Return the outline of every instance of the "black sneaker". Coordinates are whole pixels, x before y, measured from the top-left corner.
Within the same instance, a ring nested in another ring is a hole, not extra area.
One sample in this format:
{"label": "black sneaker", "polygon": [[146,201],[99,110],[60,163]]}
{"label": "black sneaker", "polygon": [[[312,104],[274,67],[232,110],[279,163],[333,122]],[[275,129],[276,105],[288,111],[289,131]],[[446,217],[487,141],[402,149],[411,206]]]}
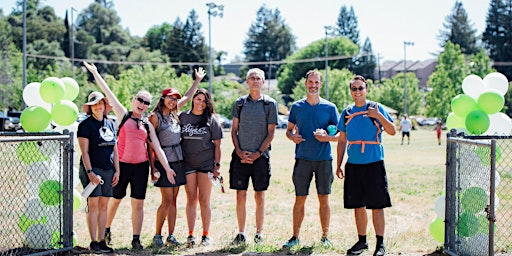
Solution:
{"label": "black sneaker", "polygon": [[384,245],[378,245],[376,248],[375,252],[374,252],[373,256],[384,256],[386,252],[385,247]]}
{"label": "black sneaker", "polygon": [[139,239],[133,239],[131,243],[133,251],[134,250],[143,250],[143,246],[141,244]]}
{"label": "black sneaker", "polygon": [[195,240],[194,236],[190,235],[187,238],[187,248],[192,248],[195,244]]}
{"label": "black sneaker", "polygon": [[239,245],[245,243],[246,243],[246,239],[244,235],[239,233],[232,242],[231,245]]}
{"label": "black sneaker", "polygon": [[105,240],[108,245],[112,245],[111,232],[109,231],[107,232],[106,230],[105,235]]}
{"label": "black sneaker", "polygon": [[107,246],[106,242],[107,241],[103,240],[97,243],[100,251],[103,253],[112,253],[114,252],[113,248]]}
{"label": "black sneaker", "polygon": [[262,236],[258,234],[256,234],[254,238],[254,241],[256,244],[263,243],[264,240]]}
{"label": "black sneaker", "polygon": [[98,242],[94,241],[93,240],[90,244],[89,249],[91,252],[96,253],[101,253]]}
{"label": "black sneaker", "polygon": [[353,246],[347,251],[347,255],[359,255],[363,252],[368,249],[368,244],[365,242],[358,241],[358,242],[353,245],[355,246]]}
{"label": "black sneaker", "polygon": [[292,247],[300,244],[300,240],[297,237],[293,236],[282,246],[283,249],[290,248]]}

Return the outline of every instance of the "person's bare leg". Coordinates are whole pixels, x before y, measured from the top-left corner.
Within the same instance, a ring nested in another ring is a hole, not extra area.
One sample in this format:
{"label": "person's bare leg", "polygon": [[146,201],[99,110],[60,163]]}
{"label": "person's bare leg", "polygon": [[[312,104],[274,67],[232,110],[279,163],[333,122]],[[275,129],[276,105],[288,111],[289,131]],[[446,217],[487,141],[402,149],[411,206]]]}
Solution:
{"label": "person's bare leg", "polygon": [[367,231],[368,218],[367,215],[366,208],[364,207],[360,207],[362,208],[356,208],[354,211],[356,226],[358,235],[366,235]]}
{"label": "person's bare leg", "polygon": [[110,228],[117,211],[122,199],[111,198],[109,201],[108,205],[107,218],[106,227]]}
{"label": "person's bare leg", "polygon": [[170,203],[167,216],[168,222],[168,229],[169,235],[173,234],[174,232],[176,222],[177,214],[177,198],[179,191],[179,187],[173,187],[172,189],[171,187]]}
{"label": "person's bare leg", "polygon": [[89,234],[92,242],[93,241],[98,241],[97,239],[97,235],[99,223],[98,224],[99,210],[99,197],[90,197],[86,199],[87,201],[88,212],[86,214],[86,220],[89,230]]}
{"label": "person's bare leg", "polygon": [[329,199],[329,195],[318,195],[319,203],[319,213],[322,230],[322,237],[328,237],[329,228],[330,224],[330,210]]}
{"label": "person's bare leg", "polygon": [[372,209],[372,218],[375,231],[376,235],[383,236],[384,236],[385,228],[385,218],[384,209]]}
{"label": "person's bare leg", "polygon": [[308,196],[296,196],[294,205],[293,210],[293,215],[292,219],[293,225],[293,236],[297,237],[298,238],[300,234],[300,230],[304,217],[305,214],[304,207],[307,197]]}
{"label": "person's bare leg", "polygon": [[144,210],[143,205],[144,207],[144,201],[143,199],[139,199],[131,198],[132,214],[132,225],[133,235],[140,235],[141,233],[142,226],[144,217]]}
{"label": "person's bare leg", "polygon": [[237,190],[237,196],[236,209],[237,217],[239,232],[243,232],[245,231],[246,217],[246,207],[247,191],[245,190]]}
{"label": "person's bare leg", "polygon": [[212,188],[212,184],[208,177],[207,173],[198,173],[199,202],[201,211],[201,216],[203,228],[203,232],[209,232],[210,225],[211,221],[211,212],[210,199]]}
{"label": "person's bare leg", "polygon": [[265,215],[265,191],[258,191],[254,193],[254,195],[256,206],[256,234],[261,234],[263,230],[264,221]]}
{"label": "person's bare leg", "polygon": [[195,227],[195,222],[197,214],[198,195],[197,182],[197,173],[192,173],[187,175],[186,176],[187,182],[185,186],[187,197],[186,213],[187,217],[187,223],[189,231],[189,232],[193,232]]}
{"label": "person's bare leg", "polygon": [[98,210],[99,208],[98,215],[98,241],[105,240],[105,231],[107,219],[108,205],[110,198],[108,197],[99,197],[99,203]]}
{"label": "person's bare leg", "polygon": [[161,198],[161,202],[157,210],[155,225],[155,235],[161,235],[162,233],[162,227],[165,221],[171,202],[171,192],[172,188],[166,188],[162,187],[160,188]]}

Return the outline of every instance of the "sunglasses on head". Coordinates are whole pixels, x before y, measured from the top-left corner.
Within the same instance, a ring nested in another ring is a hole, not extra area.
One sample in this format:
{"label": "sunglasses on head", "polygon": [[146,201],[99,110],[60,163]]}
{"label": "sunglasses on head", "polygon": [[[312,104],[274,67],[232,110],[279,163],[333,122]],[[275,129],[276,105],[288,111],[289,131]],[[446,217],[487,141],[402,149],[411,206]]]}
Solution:
{"label": "sunglasses on head", "polygon": [[354,92],[359,91],[363,91],[363,90],[367,88],[365,87],[352,87],[349,89],[352,89],[350,90]]}
{"label": "sunglasses on head", "polygon": [[139,97],[135,100],[139,101],[139,102],[144,104],[145,105],[149,106],[151,103],[151,102],[145,100]]}

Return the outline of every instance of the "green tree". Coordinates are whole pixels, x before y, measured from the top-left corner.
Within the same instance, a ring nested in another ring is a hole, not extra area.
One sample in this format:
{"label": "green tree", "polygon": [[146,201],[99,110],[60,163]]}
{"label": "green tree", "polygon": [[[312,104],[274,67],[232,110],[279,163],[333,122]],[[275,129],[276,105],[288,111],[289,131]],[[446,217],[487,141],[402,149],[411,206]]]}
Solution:
{"label": "green tree", "polygon": [[[280,12],[277,8],[273,11],[264,5],[263,4],[257,12],[256,22],[252,23],[247,34],[247,38],[244,42],[244,53],[248,62],[261,62],[284,59],[292,53],[296,48],[295,36],[293,35],[289,26],[285,24],[284,20],[281,16]],[[250,65],[250,68],[259,68],[266,71],[269,67],[268,65],[266,68],[265,64]]]}
{"label": "green tree", "polygon": [[[397,115],[399,116],[403,115],[404,105],[404,77],[403,73],[399,73],[390,79],[384,79],[379,88],[375,88],[376,94],[376,101],[381,103],[398,111]],[[407,80],[406,87],[406,96],[407,112],[411,115],[419,113],[422,106],[424,93],[418,88],[419,81],[414,73],[409,72],[405,75]],[[369,88],[371,92],[373,88]]]}
{"label": "green tree", "polygon": [[[495,62],[494,66],[498,72],[500,72],[507,76],[508,80],[512,80],[512,66],[507,65],[512,59],[512,34],[512,0],[491,0],[486,19],[486,27],[481,39],[489,53],[489,57]],[[506,63],[499,63],[504,62]]]}
{"label": "green tree", "polygon": [[433,74],[429,77],[428,86],[432,88],[431,92],[427,94],[426,116],[439,117],[445,119],[451,111],[451,100],[457,95],[462,93],[462,82],[468,73],[468,68],[459,45],[456,45],[450,42],[447,42],[442,53],[438,56],[438,63]]}
{"label": "green tree", "polygon": [[361,75],[368,79],[374,79],[374,72],[376,65],[375,55],[373,53],[372,45],[369,38],[367,37],[362,48],[361,49],[360,54],[356,57],[354,57],[353,70],[354,73]]}
{"label": "green tree", "polygon": [[476,45],[477,39],[475,35],[477,30],[473,28],[474,26],[469,20],[466,11],[463,6],[462,2],[457,1],[454,6],[450,15],[445,18],[445,23],[442,24],[445,30],[440,31],[439,39],[441,40],[440,46],[443,48],[448,41],[460,45],[461,51],[464,54],[471,55],[477,53],[479,49]]}
{"label": "green tree", "polygon": [[490,65],[490,61],[489,57],[482,48],[481,50],[474,55],[470,56],[470,61],[469,70],[470,74],[474,74],[479,76],[483,78],[488,74],[492,72],[495,72],[495,69]]}
{"label": "green tree", "polygon": [[167,41],[172,29],[172,27],[169,23],[165,22],[162,25],[156,26],[151,27],[147,32],[143,39],[142,44],[143,46],[148,47],[150,51],[161,50],[163,49],[165,41],[166,42]]}
{"label": "green tree", "polygon": [[337,33],[342,36],[346,37],[358,46],[360,44],[358,24],[358,20],[356,15],[352,6],[351,6],[349,11],[345,5],[343,5],[340,10],[336,24],[337,28]]}

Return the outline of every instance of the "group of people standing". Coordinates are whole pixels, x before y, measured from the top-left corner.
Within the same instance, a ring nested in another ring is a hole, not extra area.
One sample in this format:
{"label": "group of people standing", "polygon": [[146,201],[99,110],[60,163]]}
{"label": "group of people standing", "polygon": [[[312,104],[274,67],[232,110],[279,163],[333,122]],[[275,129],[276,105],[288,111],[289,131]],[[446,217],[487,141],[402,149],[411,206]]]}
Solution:
{"label": "group of people standing", "polygon": [[[83,107],[90,116],[79,125],[78,138],[82,155],[80,163],[80,178],[84,186],[90,182],[99,183],[101,178],[104,182],[96,188],[87,200],[87,222],[91,239],[90,249],[96,252],[114,252],[109,246],[112,238],[110,228],[120,202],[126,195],[128,184],[131,191],[133,249],[141,249],[140,236],[143,220],[143,209],[149,175],[160,190],[162,200],[157,212],[153,246],[176,246],[180,244],[174,234],[177,210],[176,201],[180,186],[185,186],[187,196],[186,211],[188,234],[186,246],[195,246],[194,228],[199,204],[203,229],[200,245],[210,246],[209,230],[211,219],[210,197],[213,179],[220,177],[222,128],[216,118],[211,96],[207,90],[197,88],[205,73],[202,68],[195,70],[195,81],[183,96],[174,88],[165,89],[147,121],[142,117],[152,101],[151,93],[141,90],[133,98],[131,112],[122,106],[98,72],[94,64],[84,63],[105,95],[99,92],[92,92]],[[333,103],[321,98],[322,76],[318,71],[309,71],[305,77],[306,97],[292,104],[286,135],[295,145],[295,163],[292,176],[296,194],[292,217],[293,236],[282,246],[286,249],[299,244],[300,228],[305,215],[305,205],[311,182],[314,176],[319,203],[319,213],[322,230],[321,243],[325,246],[332,246],[329,237],[330,213],[329,196],[334,177],[330,142],[337,142],[336,176],[344,181],[344,196],[345,208],[354,209],[358,237],[358,241],[346,254],[358,255],[367,249],[366,232],[368,221],[365,209],[371,209],[377,241],[374,255],[384,255],[384,208],[391,206],[388,190],[381,135],[382,130],[391,135],[396,133],[391,117],[381,106],[366,99],[368,85],[362,76],[355,76],[349,86],[354,103],[342,111],[341,116]],[[256,228],[254,243],[264,242],[263,230],[265,214],[265,192],[269,186],[271,177],[270,150],[278,119],[277,102],[261,92],[266,77],[262,70],[255,68],[249,70],[246,76],[249,94],[237,99],[232,108],[233,119],[231,137],[234,146],[229,167],[229,187],[236,191],[236,211],[238,231],[231,245],[239,245],[247,242],[245,231],[247,192],[250,181],[254,190]],[[117,129],[107,115],[111,107],[120,123]],[[168,222],[168,237],[164,240],[161,231],[166,218]],[[336,133],[327,133],[327,126],[337,126]],[[180,110],[191,99],[191,110]],[[345,167],[341,167],[346,151],[348,156]]]}

